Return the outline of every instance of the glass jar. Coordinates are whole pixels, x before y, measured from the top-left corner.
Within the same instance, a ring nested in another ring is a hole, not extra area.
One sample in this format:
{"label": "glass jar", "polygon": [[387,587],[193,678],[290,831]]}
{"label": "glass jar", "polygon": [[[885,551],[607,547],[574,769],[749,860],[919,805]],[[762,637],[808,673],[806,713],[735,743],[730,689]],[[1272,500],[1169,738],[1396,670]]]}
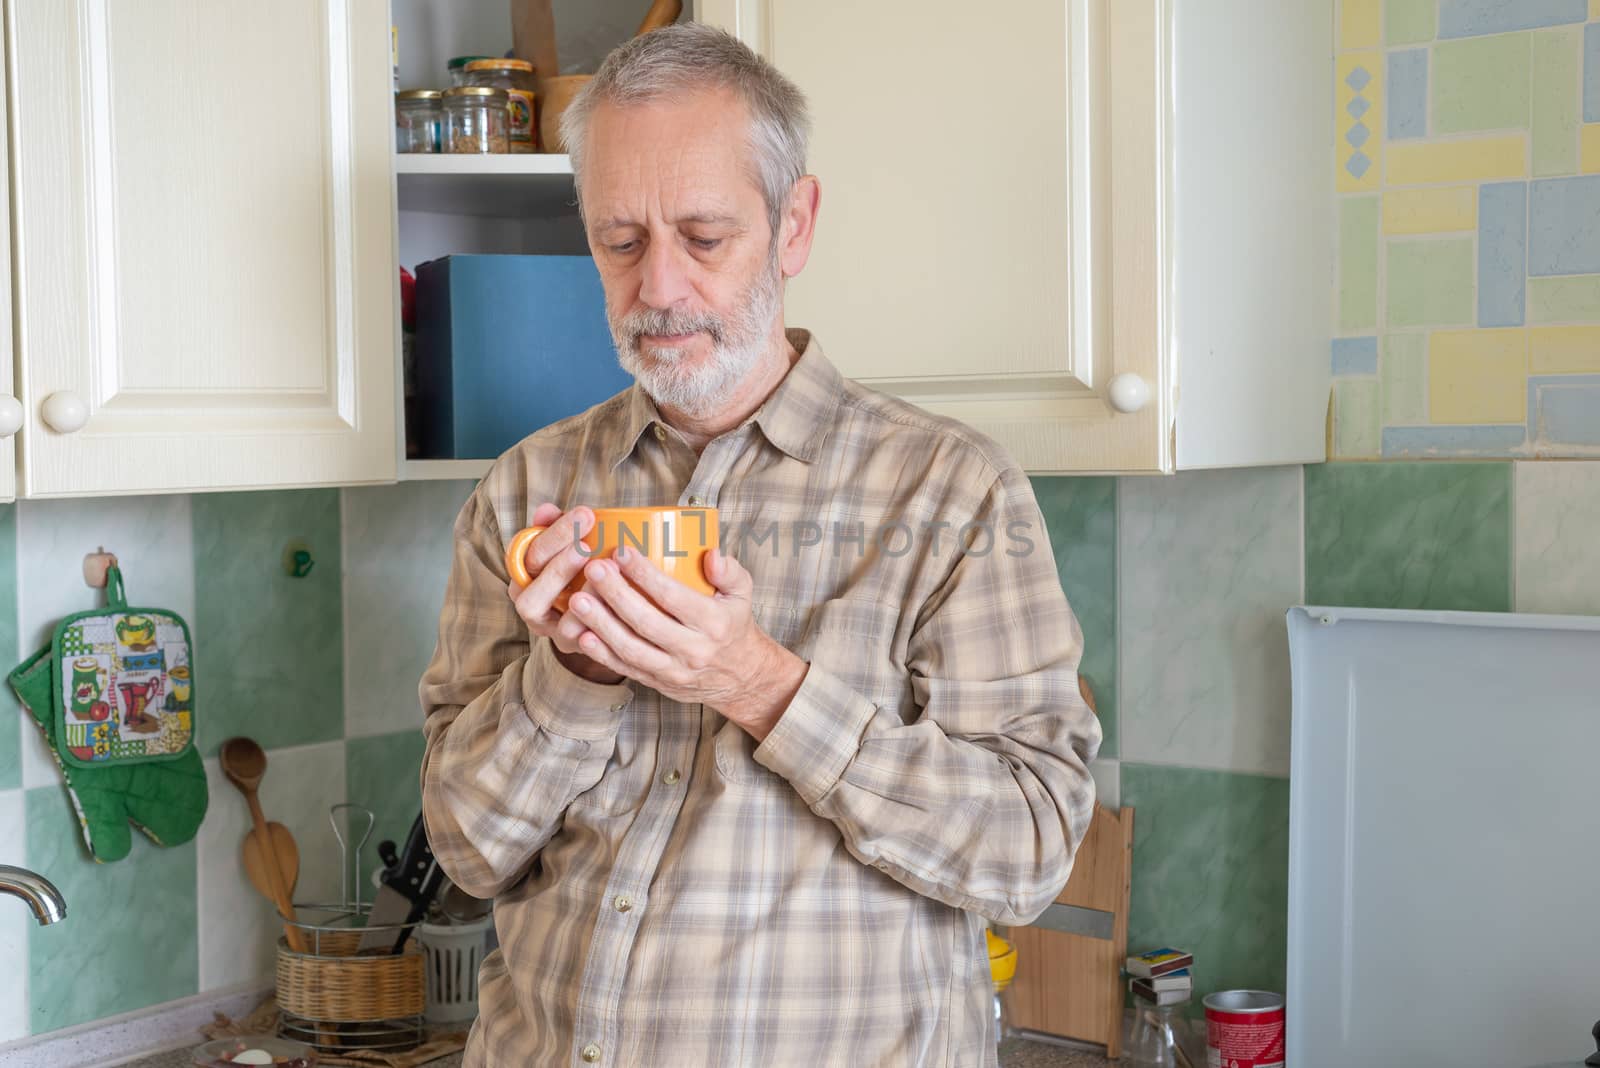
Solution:
{"label": "glass jar", "polygon": [[396,94],[395,108],[396,128],[396,151],[400,153],[437,153],[441,151],[443,128],[442,92],[436,90],[408,90]]}
{"label": "glass jar", "polygon": [[447,73],[451,87],[457,87],[469,84],[466,69],[466,65],[471,62],[492,57],[471,55],[453,57],[447,63]]}
{"label": "glass jar", "polygon": [[444,91],[445,132],[444,151],[451,153],[504,153],[508,152],[507,129],[507,94],[504,89],[476,86],[462,86]]}
{"label": "glass jar", "polygon": [[526,60],[489,58],[472,61],[466,65],[468,84],[504,89],[508,95],[508,140],[511,153],[532,153],[537,151],[533,65]]}

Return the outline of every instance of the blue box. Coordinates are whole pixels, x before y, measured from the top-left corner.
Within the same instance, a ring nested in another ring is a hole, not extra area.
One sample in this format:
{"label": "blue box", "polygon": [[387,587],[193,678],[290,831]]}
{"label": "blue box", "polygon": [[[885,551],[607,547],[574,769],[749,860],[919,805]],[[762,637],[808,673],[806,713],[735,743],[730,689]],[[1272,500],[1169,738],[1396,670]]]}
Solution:
{"label": "blue box", "polygon": [[554,255],[450,255],[417,267],[415,360],[422,457],[432,459],[493,459],[539,428],[578,413],[629,387],[633,380],[618,364],[606,317],[602,285],[591,257]]}

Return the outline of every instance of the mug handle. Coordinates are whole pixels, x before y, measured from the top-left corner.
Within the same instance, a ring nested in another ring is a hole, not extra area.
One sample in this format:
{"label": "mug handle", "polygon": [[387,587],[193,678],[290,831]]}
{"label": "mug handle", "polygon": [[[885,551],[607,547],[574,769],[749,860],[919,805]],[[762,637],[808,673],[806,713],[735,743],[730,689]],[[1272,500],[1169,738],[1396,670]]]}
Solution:
{"label": "mug handle", "polygon": [[521,530],[513,536],[508,546],[505,559],[507,570],[512,582],[520,589],[524,589],[531,584],[532,578],[526,567],[526,552],[538,535],[549,529],[545,526],[531,526]]}

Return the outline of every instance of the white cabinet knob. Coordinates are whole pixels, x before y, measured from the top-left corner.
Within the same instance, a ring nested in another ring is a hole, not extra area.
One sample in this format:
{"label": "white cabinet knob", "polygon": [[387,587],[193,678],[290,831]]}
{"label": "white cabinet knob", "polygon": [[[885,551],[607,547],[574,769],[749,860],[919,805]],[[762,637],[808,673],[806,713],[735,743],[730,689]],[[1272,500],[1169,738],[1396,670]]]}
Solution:
{"label": "white cabinet knob", "polygon": [[1137,374],[1126,373],[1113,377],[1109,384],[1109,398],[1112,405],[1118,412],[1127,413],[1137,412],[1144,408],[1150,399],[1151,390],[1145,380]]}
{"label": "white cabinet knob", "polygon": [[88,421],[89,413],[88,406],[82,398],[70,391],[62,391],[51,394],[43,403],[41,413],[46,424],[58,433],[67,434],[73,433],[83,428]]}
{"label": "white cabinet knob", "polygon": [[13,396],[0,396],[0,438],[13,436],[22,427],[24,416],[24,411],[20,402]]}

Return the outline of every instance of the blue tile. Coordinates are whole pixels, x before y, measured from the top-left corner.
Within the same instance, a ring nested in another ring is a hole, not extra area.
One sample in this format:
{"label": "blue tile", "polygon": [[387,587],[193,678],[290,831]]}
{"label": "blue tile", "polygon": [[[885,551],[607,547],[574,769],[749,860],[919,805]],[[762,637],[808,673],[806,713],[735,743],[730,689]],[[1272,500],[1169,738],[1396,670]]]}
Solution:
{"label": "blue tile", "polygon": [[1387,427],[1382,430],[1382,454],[1384,458],[1466,457],[1503,457],[1511,455],[1523,445],[1526,435],[1524,426],[1486,425],[1482,426],[1431,426]]}
{"label": "blue tile", "polygon": [[1528,381],[1528,426],[1534,449],[1562,446],[1600,446],[1600,375],[1535,376]]}
{"label": "blue tile", "polygon": [[1600,23],[1586,25],[1584,39],[1583,98],[1584,122],[1600,122]]}
{"label": "blue tile", "polygon": [[1392,139],[1424,137],[1427,133],[1428,50],[1424,48],[1393,52],[1388,56],[1388,136]]}
{"label": "blue tile", "polygon": [[1530,197],[1527,273],[1532,276],[1544,276],[1600,273],[1600,175],[1531,182]]}
{"label": "blue tile", "polygon": [[1527,182],[1484,184],[1480,188],[1478,274],[1478,326],[1483,327],[1523,326],[1527,265]]}
{"label": "blue tile", "polygon": [[1336,338],[1332,343],[1331,361],[1332,375],[1369,375],[1377,373],[1378,350],[1376,337]]}
{"label": "blue tile", "polygon": [[1563,24],[1584,22],[1587,16],[1587,0],[1440,0],[1438,38],[1465,37],[1507,32]]}

